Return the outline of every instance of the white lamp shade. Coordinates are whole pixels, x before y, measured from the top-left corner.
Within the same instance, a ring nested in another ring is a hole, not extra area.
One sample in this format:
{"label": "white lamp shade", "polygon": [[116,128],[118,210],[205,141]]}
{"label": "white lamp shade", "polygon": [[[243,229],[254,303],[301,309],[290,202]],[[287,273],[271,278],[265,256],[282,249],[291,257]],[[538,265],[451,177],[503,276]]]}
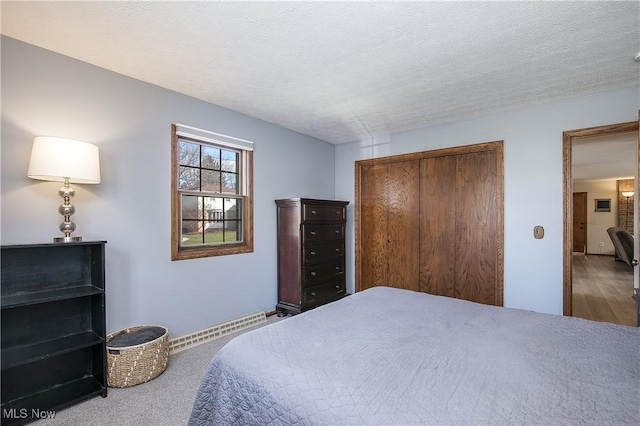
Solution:
{"label": "white lamp shade", "polygon": [[620,193],[625,197],[631,197],[635,194],[634,193],[633,191],[624,191]]}
{"label": "white lamp shade", "polygon": [[67,177],[70,183],[93,184],[100,183],[99,151],[97,146],[88,143],[70,139],[54,137],[34,137],[32,151],[27,175],[31,178],[40,180],[64,182]]}

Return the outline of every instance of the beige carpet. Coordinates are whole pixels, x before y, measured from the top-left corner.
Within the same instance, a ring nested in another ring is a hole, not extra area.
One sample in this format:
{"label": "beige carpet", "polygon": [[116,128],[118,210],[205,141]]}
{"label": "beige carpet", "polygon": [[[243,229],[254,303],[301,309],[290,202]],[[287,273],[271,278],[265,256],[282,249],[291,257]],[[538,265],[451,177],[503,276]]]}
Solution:
{"label": "beige carpet", "polygon": [[109,388],[107,398],[96,397],[65,409],[57,411],[54,418],[39,420],[34,423],[40,425],[65,426],[150,425],[157,426],[170,425],[183,426],[187,424],[201,379],[214,354],[235,336],[281,319],[274,315],[268,318],[266,323],[232,334],[222,337],[196,347],[170,356],[168,366],[164,373],[149,382],[128,388]]}

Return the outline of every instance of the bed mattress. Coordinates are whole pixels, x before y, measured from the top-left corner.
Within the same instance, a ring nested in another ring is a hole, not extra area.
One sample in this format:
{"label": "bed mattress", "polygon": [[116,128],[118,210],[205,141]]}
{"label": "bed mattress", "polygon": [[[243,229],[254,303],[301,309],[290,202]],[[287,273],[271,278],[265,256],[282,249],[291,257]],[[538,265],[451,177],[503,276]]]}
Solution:
{"label": "bed mattress", "polygon": [[205,374],[193,408],[189,425],[284,425],[288,424],[331,425],[347,424],[356,425],[473,425],[506,424],[575,425],[640,424],[640,329],[631,327],[486,305],[393,288],[375,287],[335,302],[241,335],[231,341],[216,354]]}

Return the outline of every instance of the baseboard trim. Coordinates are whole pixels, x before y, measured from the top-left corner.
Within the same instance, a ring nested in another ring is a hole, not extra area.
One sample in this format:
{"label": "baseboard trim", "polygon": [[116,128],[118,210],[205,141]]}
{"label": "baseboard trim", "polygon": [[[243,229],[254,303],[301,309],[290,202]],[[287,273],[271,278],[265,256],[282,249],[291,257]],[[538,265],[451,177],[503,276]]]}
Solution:
{"label": "baseboard trim", "polygon": [[174,338],[169,340],[169,355],[175,354],[229,334],[266,322],[266,316],[265,312],[258,312],[236,319],[225,322],[185,335]]}

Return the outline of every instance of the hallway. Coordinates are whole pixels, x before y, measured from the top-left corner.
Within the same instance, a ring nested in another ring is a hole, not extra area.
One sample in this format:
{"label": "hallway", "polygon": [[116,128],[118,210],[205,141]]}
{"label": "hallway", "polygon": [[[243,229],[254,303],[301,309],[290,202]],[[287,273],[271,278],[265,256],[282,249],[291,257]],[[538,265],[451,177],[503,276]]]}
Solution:
{"label": "hallway", "polygon": [[626,263],[614,261],[614,256],[592,255],[577,254],[573,254],[573,316],[599,321],[636,326],[637,316],[637,308],[633,293],[633,270]]}

